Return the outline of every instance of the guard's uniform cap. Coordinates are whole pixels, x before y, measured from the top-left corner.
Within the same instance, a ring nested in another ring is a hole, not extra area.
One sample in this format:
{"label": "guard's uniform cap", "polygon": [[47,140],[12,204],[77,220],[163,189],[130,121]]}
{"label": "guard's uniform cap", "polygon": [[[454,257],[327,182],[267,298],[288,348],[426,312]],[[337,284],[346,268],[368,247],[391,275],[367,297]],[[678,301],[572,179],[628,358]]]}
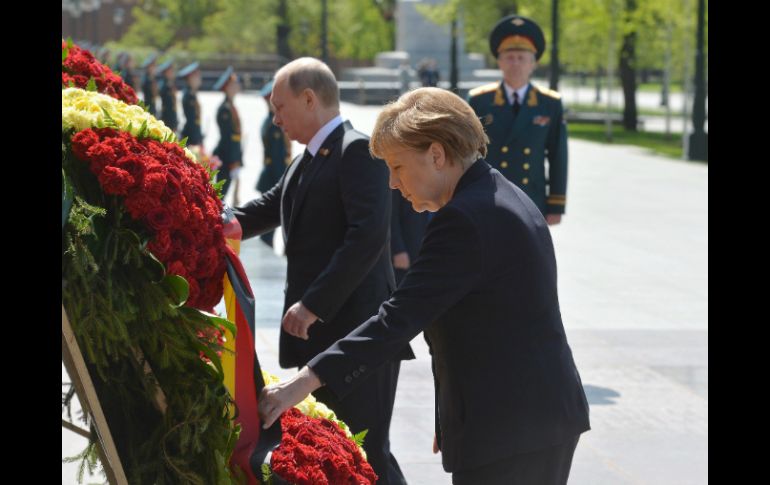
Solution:
{"label": "guard's uniform cap", "polygon": [[503,18],[496,24],[491,33],[489,39],[489,43],[492,54],[496,57],[501,53],[507,50],[514,49],[526,50],[534,53],[536,60],[539,60],[545,49],[545,38],[542,30],[533,20],[517,15],[512,15]]}

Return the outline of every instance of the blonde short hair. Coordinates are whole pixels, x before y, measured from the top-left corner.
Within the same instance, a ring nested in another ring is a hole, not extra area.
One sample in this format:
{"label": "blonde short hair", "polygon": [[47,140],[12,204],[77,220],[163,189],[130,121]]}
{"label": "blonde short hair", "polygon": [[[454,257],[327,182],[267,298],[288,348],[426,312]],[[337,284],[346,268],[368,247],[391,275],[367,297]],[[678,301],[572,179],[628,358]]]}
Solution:
{"label": "blonde short hair", "polygon": [[280,68],[274,77],[287,76],[288,85],[295,97],[307,89],[313,90],[324,107],[339,107],[339,90],[335,76],[329,67],[323,62],[317,59],[308,57],[305,57],[296,59]]}
{"label": "blonde short hair", "polygon": [[374,157],[383,158],[386,151],[396,146],[402,146],[421,151],[427,150],[431,143],[436,142],[442,145],[450,162],[466,164],[486,155],[489,140],[478,117],[471,107],[462,99],[449,91],[432,87],[424,87],[406,93],[393,103],[387,104],[378,117],[370,141],[370,151]]}

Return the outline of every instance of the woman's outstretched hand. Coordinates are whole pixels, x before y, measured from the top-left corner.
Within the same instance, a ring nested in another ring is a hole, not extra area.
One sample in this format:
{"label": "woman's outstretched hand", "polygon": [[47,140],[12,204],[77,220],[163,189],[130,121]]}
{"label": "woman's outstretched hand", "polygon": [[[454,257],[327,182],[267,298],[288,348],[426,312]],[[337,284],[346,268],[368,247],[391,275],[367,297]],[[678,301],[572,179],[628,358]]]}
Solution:
{"label": "woman's outstretched hand", "polygon": [[322,385],[320,380],[310,367],[304,366],[298,374],[288,381],[265,387],[260,394],[258,408],[259,415],[264,429],[269,428],[281,415],[286,410],[300,402],[309,394],[313,391],[317,389]]}

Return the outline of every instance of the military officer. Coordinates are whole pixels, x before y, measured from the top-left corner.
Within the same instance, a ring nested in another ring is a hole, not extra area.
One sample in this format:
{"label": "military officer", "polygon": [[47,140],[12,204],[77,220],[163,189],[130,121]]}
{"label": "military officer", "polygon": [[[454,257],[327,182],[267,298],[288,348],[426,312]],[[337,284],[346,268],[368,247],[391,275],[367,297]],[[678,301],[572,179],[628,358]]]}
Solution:
{"label": "military officer", "polygon": [[487,161],[527,193],[541,211],[550,225],[558,224],[565,211],[567,178],[567,129],[560,96],[557,92],[531,84],[530,78],[545,48],[545,38],[539,26],[530,19],[512,14],[500,20],[492,31],[489,41],[491,50],[503,72],[503,81],[474,88],[469,94],[469,103],[479,117],[490,140]]}
{"label": "military officer", "polygon": [[[269,80],[262,88],[260,92],[268,107],[268,113],[263,122],[261,129],[261,136],[264,150],[263,167],[257,182],[256,188],[259,192],[264,193],[271,189],[281,178],[286,168],[291,162],[291,140],[283,132],[280,127],[273,124],[273,108],[270,102],[270,96],[272,92],[273,80]],[[274,230],[259,236],[262,241],[272,247]]]}
{"label": "military officer", "polygon": [[[225,98],[218,109],[216,118],[220,133],[220,140],[212,154],[218,156],[222,163],[218,175],[218,180],[226,180],[221,191],[224,200],[232,181],[238,177],[238,173],[242,164],[241,133],[240,118],[233,102],[235,94],[240,90],[240,84],[232,67],[228,67],[214,85],[213,89],[225,92]],[[234,197],[234,205],[238,205],[237,188]]]}
{"label": "military officer", "polygon": [[174,66],[173,60],[169,60],[158,67],[158,74],[162,79],[160,85],[161,111],[161,119],[171,130],[176,132],[178,124],[177,108],[176,103],[176,92]]}
{"label": "military officer", "polygon": [[144,61],[141,67],[145,72],[142,81],[143,102],[151,115],[155,116],[157,113],[156,99],[159,91],[157,82],[155,78],[157,54],[150,54]]}
{"label": "military officer", "polygon": [[190,63],[179,71],[178,76],[186,81],[186,86],[183,93],[182,102],[183,112],[185,116],[185,123],[181,133],[182,138],[187,138],[187,146],[201,146],[203,142],[203,137],[201,131],[201,122],[200,107],[197,97],[197,93],[202,81],[201,76],[200,65],[198,61]]}
{"label": "military officer", "polygon": [[129,53],[124,53],[122,60],[121,69],[119,74],[126,84],[128,84],[132,89],[136,90],[138,86],[137,85],[134,72],[134,61],[133,56]]}

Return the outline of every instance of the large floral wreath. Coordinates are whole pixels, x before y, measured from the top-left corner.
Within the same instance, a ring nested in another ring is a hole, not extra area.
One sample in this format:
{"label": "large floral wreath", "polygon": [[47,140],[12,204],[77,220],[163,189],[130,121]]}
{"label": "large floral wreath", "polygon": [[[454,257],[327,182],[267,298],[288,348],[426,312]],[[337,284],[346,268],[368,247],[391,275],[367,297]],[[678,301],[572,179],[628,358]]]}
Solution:
{"label": "large floral wreath", "polygon": [[[226,251],[218,185],[211,182],[212,172],[178,141],[171,130],[136,103],[134,92],[89,53],[68,42],[62,43],[62,301],[90,370],[130,483],[243,483],[246,477],[229,462],[239,435],[234,402],[223,382],[222,354],[224,333],[236,334],[234,325],[211,310],[222,299]],[[326,406],[310,397],[281,417],[282,438],[261,478],[270,482],[272,473],[292,483],[373,483],[377,480],[361,447],[365,432],[355,436]],[[97,461],[94,441],[78,458],[90,465]],[[264,374],[267,382],[275,382],[275,377]]]}

